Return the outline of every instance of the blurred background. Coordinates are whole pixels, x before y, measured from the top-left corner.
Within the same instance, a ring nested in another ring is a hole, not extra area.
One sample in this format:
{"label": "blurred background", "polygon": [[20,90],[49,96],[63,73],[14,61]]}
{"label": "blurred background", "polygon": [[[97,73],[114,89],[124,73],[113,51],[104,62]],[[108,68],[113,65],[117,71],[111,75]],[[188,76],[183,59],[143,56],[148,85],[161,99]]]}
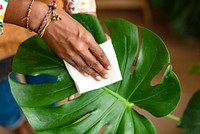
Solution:
{"label": "blurred background", "polygon": [[[195,91],[200,90],[200,75],[189,71],[192,66],[198,62],[200,62],[200,7],[200,0],[192,0],[188,1],[184,0],[167,0],[169,1],[161,0],[96,0],[97,4],[97,12],[98,16],[101,21],[107,18],[122,18],[132,22],[134,24],[146,27],[154,32],[160,36],[166,44],[167,47],[171,56],[171,61],[174,71],[177,75],[180,81],[182,90],[182,95],[179,104],[172,114],[181,117],[186,107],[189,100]],[[2,36],[0,36],[0,63],[16,53],[19,44],[34,34],[30,32],[25,29],[9,24],[5,24],[5,34]],[[145,112],[141,111],[151,119],[156,127],[158,134],[184,134],[184,132],[177,127],[177,122],[167,118],[156,118]],[[0,134],[14,134],[14,131],[9,131],[4,129],[0,126]],[[9,68],[10,65],[0,64],[1,72],[3,68]],[[59,8],[62,8],[62,1],[57,1]],[[155,81],[159,82],[160,78],[158,77]],[[42,1],[49,3],[50,0]]]}

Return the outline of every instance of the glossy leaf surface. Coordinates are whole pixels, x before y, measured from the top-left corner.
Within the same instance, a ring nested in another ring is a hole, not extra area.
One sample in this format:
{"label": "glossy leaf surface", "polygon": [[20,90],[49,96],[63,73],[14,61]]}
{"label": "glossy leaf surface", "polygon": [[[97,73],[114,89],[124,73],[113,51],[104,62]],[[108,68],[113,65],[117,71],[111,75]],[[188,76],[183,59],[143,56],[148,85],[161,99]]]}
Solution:
{"label": "glossy leaf surface", "polygon": [[[21,44],[13,63],[13,71],[19,73],[33,75],[47,74],[48,75],[57,77],[57,81],[49,83],[31,84],[23,84],[15,81],[10,78],[10,83],[14,97],[23,110],[31,125],[36,130],[38,134],[77,134],[93,134],[102,131],[106,134],[113,134],[118,133],[123,134],[152,134],[156,133],[153,124],[144,116],[133,109],[135,105],[146,110],[156,117],[160,117],[168,115],[176,106],[180,97],[180,87],[179,82],[170,65],[169,54],[163,42],[157,35],[146,29],[135,25],[127,21],[119,19],[108,19],[105,22],[110,32],[114,48],[118,59],[119,65],[123,80],[114,84],[104,87],[100,89],[83,94],[75,100],[70,101],[58,106],[48,106],[58,102],[75,93],[76,91],[73,81],[66,70],[62,60],[57,57],[46,45],[39,37],[35,36]],[[105,42],[105,37],[104,32],[99,24],[89,24],[92,23],[99,23],[94,16],[80,14],[73,16],[79,21],[92,33],[98,43]],[[151,81],[166,65],[167,67],[160,83],[151,87]],[[141,29],[141,44],[139,44],[139,35],[138,29]],[[133,65],[136,60],[138,61],[133,70]],[[87,19],[79,19],[85,17]]]}

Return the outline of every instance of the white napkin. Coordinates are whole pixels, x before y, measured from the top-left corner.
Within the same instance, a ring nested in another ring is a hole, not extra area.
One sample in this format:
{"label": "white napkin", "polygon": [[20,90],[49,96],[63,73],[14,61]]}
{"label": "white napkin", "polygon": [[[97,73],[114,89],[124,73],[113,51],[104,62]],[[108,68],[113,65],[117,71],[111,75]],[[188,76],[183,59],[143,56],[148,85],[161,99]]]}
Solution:
{"label": "white napkin", "polygon": [[80,94],[83,93],[97,89],[98,89],[105,86],[112,84],[118,81],[122,80],[122,77],[120,72],[116,55],[113,47],[112,44],[111,40],[109,40],[101,44],[100,45],[100,46],[103,50],[109,60],[111,65],[111,69],[108,71],[109,77],[108,79],[102,79],[101,81],[97,81],[93,78],[90,76],[86,77],[77,70],[72,66],[66,62],[64,61],[66,67],[68,71],[75,83],[77,89]]}

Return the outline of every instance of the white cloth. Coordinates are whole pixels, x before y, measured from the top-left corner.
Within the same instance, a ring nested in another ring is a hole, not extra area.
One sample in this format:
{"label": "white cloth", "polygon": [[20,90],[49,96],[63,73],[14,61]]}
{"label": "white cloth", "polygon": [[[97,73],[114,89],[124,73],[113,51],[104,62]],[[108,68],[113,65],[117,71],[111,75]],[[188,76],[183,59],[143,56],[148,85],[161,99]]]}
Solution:
{"label": "white cloth", "polygon": [[105,86],[112,84],[118,81],[122,80],[122,77],[120,72],[116,55],[113,47],[112,44],[111,40],[109,40],[101,44],[100,45],[100,46],[103,50],[109,60],[111,64],[111,69],[108,71],[109,77],[108,79],[102,79],[101,81],[97,81],[93,78],[91,76],[87,77],[84,76],[72,66],[66,62],[64,61],[66,67],[68,71],[75,83],[77,89],[80,94],[83,93],[97,89],[98,89]]}

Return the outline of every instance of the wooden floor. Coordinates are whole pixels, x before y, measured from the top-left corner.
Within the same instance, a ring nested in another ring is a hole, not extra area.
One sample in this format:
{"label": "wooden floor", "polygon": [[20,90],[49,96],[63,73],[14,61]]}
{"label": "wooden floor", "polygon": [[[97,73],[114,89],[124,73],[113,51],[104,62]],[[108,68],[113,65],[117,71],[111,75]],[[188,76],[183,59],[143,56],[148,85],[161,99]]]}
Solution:
{"label": "wooden floor", "polygon": [[[144,23],[142,15],[139,11],[130,10],[126,11],[119,11],[115,10],[111,11],[102,11],[98,11],[99,19],[114,18],[123,18],[128,20],[138,25],[141,25],[147,27],[159,35],[163,39],[167,46],[169,50],[171,57],[171,62],[173,66],[173,69],[178,76],[180,80],[182,89],[182,95],[181,100],[177,108],[173,113],[178,116],[181,116],[190,98],[195,91],[200,88],[200,75],[190,74],[188,71],[191,66],[196,62],[200,61],[200,42],[196,40],[177,37],[173,32],[169,30],[168,24],[164,21],[162,17],[160,19],[156,14],[153,18],[153,24],[149,25]],[[17,50],[18,44],[30,36],[32,35],[25,30],[14,26],[6,25],[6,29],[5,35],[0,37],[0,58],[5,58],[6,56],[14,54]],[[152,120],[156,127],[158,134],[184,134],[184,132],[177,128],[177,124],[176,122],[166,118],[155,118],[147,113],[142,111],[146,115]],[[1,128],[0,127],[0,134],[9,134]]]}

